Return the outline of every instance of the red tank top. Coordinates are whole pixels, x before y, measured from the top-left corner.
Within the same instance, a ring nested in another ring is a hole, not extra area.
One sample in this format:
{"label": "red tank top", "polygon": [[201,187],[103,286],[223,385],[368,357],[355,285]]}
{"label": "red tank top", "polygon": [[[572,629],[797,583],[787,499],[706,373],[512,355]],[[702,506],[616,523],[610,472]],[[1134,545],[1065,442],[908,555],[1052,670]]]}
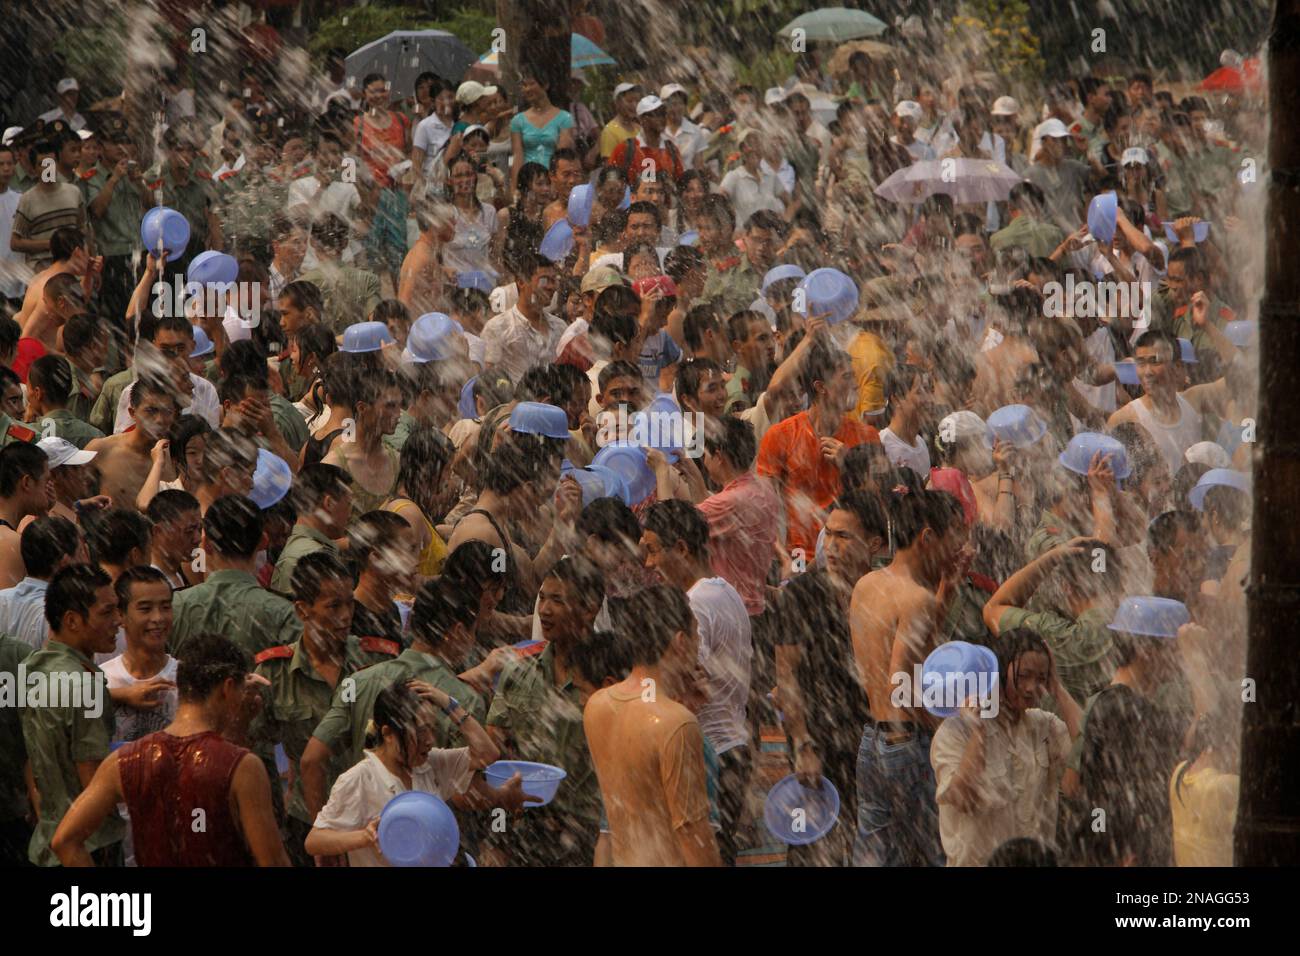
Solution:
{"label": "red tank top", "polygon": [[235,769],[249,751],[225,740],[213,730],[180,738],[160,730],[119,748],[118,763],[124,798],[128,809],[137,862],[141,867],[182,866],[251,866],[255,863],[230,812],[229,793]]}

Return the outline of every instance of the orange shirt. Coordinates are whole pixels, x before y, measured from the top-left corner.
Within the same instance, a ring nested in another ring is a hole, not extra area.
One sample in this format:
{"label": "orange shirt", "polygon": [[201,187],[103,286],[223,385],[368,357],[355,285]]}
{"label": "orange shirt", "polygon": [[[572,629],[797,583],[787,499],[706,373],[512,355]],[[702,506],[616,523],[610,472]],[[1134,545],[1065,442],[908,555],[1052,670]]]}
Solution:
{"label": "orange shirt", "polygon": [[[802,549],[805,560],[811,560],[824,516],[820,512],[832,503],[841,488],[839,467],[822,455],[819,438],[814,431],[807,410],[772,426],[765,435],[759,449],[756,471],[760,476],[776,478],[782,486],[787,516],[787,549]],[[848,447],[879,442],[878,430],[846,416],[833,437]]]}
{"label": "orange shirt", "polygon": [[593,766],[597,774],[610,830],[614,866],[685,866],[677,831],[688,825],[708,824],[709,810],[702,732],[695,716],[684,706],[659,694],[654,700],[644,700],[640,689],[630,694],[616,686],[593,693],[584,711],[584,726]]}

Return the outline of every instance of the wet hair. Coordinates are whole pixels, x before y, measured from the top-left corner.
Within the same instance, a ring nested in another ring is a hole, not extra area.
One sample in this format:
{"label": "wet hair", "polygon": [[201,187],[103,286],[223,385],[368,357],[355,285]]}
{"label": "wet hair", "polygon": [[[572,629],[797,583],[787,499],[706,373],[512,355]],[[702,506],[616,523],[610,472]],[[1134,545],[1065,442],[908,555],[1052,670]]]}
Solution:
{"label": "wet hair", "polygon": [[1028,180],[1024,180],[1012,187],[1009,196],[1009,200],[1011,207],[1026,213],[1037,216],[1041,214],[1045,204],[1045,197],[1041,188]]}
{"label": "wet hair", "polygon": [[513,385],[508,375],[498,369],[488,369],[476,376],[473,387],[473,394],[476,401],[480,398],[484,400],[488,408],[494,408],[509,401]]}
{"label": "wet hair", "polygon": [[436,488],[455,454],[455,447],[449,438],[438,429],[425,425],[418,425],[410,431],[401,449],[397,479],[397,487],[403,487],[409,492]]}
{"label": "wet hair", "polygon": [[1160,344],[1164,344],[1169,348],[1172,361],[1179,361],[1181,354],[1181,349],[1175,337],[1162,329],[1148,329],[1140,334],[1135,341],[1134,350],[1145,347],[1152,348]]}
{"label": "wet hair", "polygon": [[676,246],[666,253],[663,264],[664,272],[678,284],[693,272],[697,272],[705,269],[707,264],[704,255],[696,248],[692,246]]}
{"label": "wet hair", "polygon": [[152,523],[145,515],[134,509],[115,507],[107,510],[87,513],[82,519],[89,549],[93,560],[101,564],[120,565],[125,563],[133,551],[140,550],[148,556]]}
{"label": "wet hair", "polygon": [[317,463],[303,467],[296,477],[293,494],[295,508],[299,514],[309,514],[319,507],[326,496],[340,498],[350,490],[350,477],[346,471],[338,466],[322,463]]}
{"label": "wet hair", "polygon": [[1177,545],[1177,539],[1179,531],[1197,535],[1201,534],[1201,524],[1198,514],[1189,510],[1175,510],[1162,513],[1151,521],[1148,527],[1147,544],[1150,549],[1162,553],[1169,553]]}
{"label": "wet hair", "polygon": [[840,471],[840,485],[842,493],[866,486],[874,472],[888,465],[888,459],[879,443],[863,443],[851,447],[845,452]]}
{"label": "wet hair", "polygon": [[164,573],[157,568],[149,565],[138,565],[127,569],[120,575],[114,583],[114,589],[119,608],[123,613],[128,607],[132,597],[132,585],[139,583],[159,583],[167,586],[170,595],[172,588]]}
{"label": "wet hair", "polygon": [[378,693],[373,706],[372,718],[366,730],[365,747],[371,749],[379,747],[383,741],[382,730],[388,727],[402,744],[404,760],[405,749],[417,731],[419,710],[427,705],[417,692],[407,684],[408,678],[402,677],[386,686]]}
{"label": "wet hair", "polygon": [[[63,328],[63,341],[66,355],[77,356],[92,347],[104,327],[99,317],[92,313],[80,313],[69,318]],[[3,351],[3,343],[0,343],[0,351]]]}
{"label": "wet hair", "polygon": [[605,543],[621,543],[635,549],[640,536],[640,526],[634,513],[621,499],[606,496],[597,498],[584,507],[577,522],[577,531],[580,538],[592,536]]}
{"label": "wet hair", "polygon": [[27,477],[35,481],[48,471],[48,458],[43,450],[34,444],[23,442],[13,442],[0,450],[0,498],[8,498],[14,495],[22,478]]}
{"label": "wet hair", "polygon": [[373,310],[369,320],[383,322],[386,326],[391,320],[396,320],[409,326],[412,320],[409,308],[398,299],[386,299],[379,302]]}
{"label": "wet hair", "polygon": [[806,357],[800,376],[801,386],[811,400],[815,394],[814,384],[818,382],[826,383],[840,370],[851,363],[851,357],[840,348],[820,342],[814,342]]}
{"label": "wet hair", "polygon": [[629,312],[629,308],[621,307],[625,300],[621,292],[617,296],[606,299],[607,293],[623,289],[635,300],[635,294],[632,290],[622,286],[615,286],[603,291],[597,298],[590,327],[591,333],[618,345],[626,345],[635,338],[637,326],[636,320]]}
{"label": "wet hair", "polygon": [[265,521],[262,511],[252,500],[244,496],[231,494],[217,498],[209,507],[203,519],[206,540],[219,555],[243,559],[253,558],[261,542]]}
{"label": "wet hair", "polygon": [[33,521],[23,530],[20,542],[20,553],[28,575],[35,578],[49,578],[62,558],[75,556],[81,542],[81,535],[74,523],[60,516],[44,516]]}
{"label": "wet hair", "polygon": [[[49,239],[51,259],[55,261],[67,261],[78,248],[84,248],[86,244],[86,237],[80,230],[70,227],[61,227],[54,230]],[[79,278],[73,277],[74,282],[79,282]]]}
{"label": "wet hair", "polygon": [[784,236],[787,231],[786,222],[773,211],[761,209],[751,214],[745,223],[745,232],[748,233],[758,229],[767,230],[775,233],[780,236]]}
{"label": "wet hair", "polygon": [[831,506],[831,510],[843,510],[851,513],[857,518],[865,536],[869,538],[876,535],[883,539],[888,538],[889,522],[878,496],[861,490],[850,490],[842,493]]}
{"label": "wet hair", "polygon": [[1191,511],[1192,507],[1189,500],[1189,494],[1198,482],[1201,476],[1211,469],[1209,465],[1198,462],[1184,462],[1173,476],[1172,489],[1174,507],[1178,510]]}
{"label": "wet hair", "polygon": [[992,648],[997,656],[999,671],[999,686],[1001,693],[1005,694],[1012,681],[1012,669],[1026,653],[1041,653],[1051,661],[1047,645],[1039,635],[1025,628],[1012,628],[999,633]]}
{"label": "wet hair", "polygon": [[516,433],[510,433],[498,447],[487,454],[485,464],[479,475],[482,490],[489,490],[500,495],[506,495],[526,484],[538,481],[549,471],[553,462],[552,449],[543,444],[520,442]]}
{"label": "wet hair", "polygon": [[653,665],[660,662],[677,632],[689,632],[693,622],[693,615],[686,595],[679,590],[665,585],[656,585],[641,590],[626,598],[610,598],[608,602],[616,632],[632,645],[631,665]]}
{"label": "wet hair", "polygon": [[62,355],[48,354],[37,359],[29,365],[28,382],[30,387],[40,388],[45,396],[45,404],[55,409],[64,408],[67,404],[73,383],[73,376],[70,363]]}
{"label": "wet hair", "polygon": [[69,612],[86,620],[94,604],[97,590],[111,584],[112,580],[106,572],[94,565],[78,563],[65,566],[54,575],[46,591],[44,609],[45,619],[53,632],[58,633],[63,630],[64,619]]}
{"label": "wet hair", "polygon": [[348,558],[353,561],[355,571],[358,577],[365,571],[373,554],[381,545],[394,539],[397,535],[410,530],[410,525],[401,515],[391,511],[375,510],[362,515],[348,528]]}
{"label": "wet hair", "polygon": [[757,452],[758,443],[752,425],[735,416],[725,416],[718,421],[718,429],[706,429],[704,442],[705,448],[709,453],[723,455],[735,468],[748,469],[753,465]]}
{"label": "wet hair", "polygon": [[568,659],[570,668],[589,684],[599,688],[608,680],[620,681],[626,678],[632,669],[632,644],[614,631],[596,631],[584,637],[570,650]]}
{"label": "wet hair", "polygon": [[251,669],[252,660],[246,651],[224,636],[212,634],[201,634],[188,641],[179,659],[177,671],[177,686],[179,698],[184,701],[201,701],[208,697],[229,678],[241,683]]}
{"label": "wet hair", "polygon": [[1210,271],[1204,256],[1198,248],[1179,247],[1170,252],[1168,264],[1183,263],[1185,275],[1189,277],[1194,275],[1204,277],[1208,276]]}
{"label": "wet hair", "polygon": [[324,305],[323,294],[320,288],[312,282],[301,280],[296,280],[285,285],[280,293],[280,298],[287,298],[295,308],[301,310],[314,309],[318,316],[323,315]]}
{"label": "wet hair", "polygon": [[1212,516],[1234,531],[1242,529],[1250,519],[1251,499],[1249,494],[1233,487],[1219,485],[1209,487],[1206,491],[1203,502],[1203,509],[1207,516]]}
{"label": "wet hair", "polygon": [[706,303],[692,306],[687,313],[683,322],[683,337],[688,349],[695,352],[702,347],[705,333],[711,331],[721,335],[722,326],[716,309],[713,305]]}
{"label": "wet hair", "polygon": [[554,563],[544,576],[543,580],[552,579],[564,584],[572,595],[588,609],[598,608],[604,599],[606,592],[604,579],[600,569],[584,557],[576,555],[566,555]]}
{"label": "wet hair", "polygon": [[241,468],[249,470],[256,469],[257,447],[252,440],[242,434],[226,429],[219,429],[210,434],[206,448],[205,465],[209,480],[215,478],[223,468]]}
{"label": "wet hair", "polygon": [[494,570],[493,565],[496,559],[496,548],[487,542],[478,539],[465,541],[447,556],[442,565],[440,580],[458,581],[464,586],[477,589],[483,587],[487,582],[500,577],[501,572]]}
{"label": "wet hair", "polygon": [[698,401],[699,389],[705,377],[711,374],[720,376],[724,374],[722,368],[717,363],[710,359],[691,359],[681,364],[678,371],[676,384],[678,396],[688,396]]}
{"label": "wet hair", "polygon": [[300,356],[312,356],[316,358],[318,366],[323,366],[326,359],[338,351],[335,337],[331,329],[323,323],[314,323],[298,330],[295,336]]}
{"label": "wet hair", "polygon": [[519,169],[515,207],[520,209],[524,197],[533,189],[536,182],[543,178],[549,178],[549,173],[546,167],[538,163],[526,162]]}
{"label": "wet hair", "polygon": [[1058,867],[1057,854],[1052,848],[1038,840],[1030,837],[1017,837],[1004,842],[993,851],[985,865],[989,867]]}
{"label": "wet hair", "polygon": [[294,600],[312,604],[318,599],[323,585],[326,581],[344,581],[350,591],[354,586],[354,578],[352,572],[339,556],[326,549],[322,549],[303,556],[297,562],[291,575],[290,588]]}
{"label": "wet hair", "polygon": [[350,226],[346,221],[333,213],[326,212],[320,215],[313,223],[311,229],[311,236],[312,242],[327,251],[335,254],[341,253],[348,243],[350,235]]}
{"label": "wet hair", "polygon": [[889,516],[894,547],[898,550],[904,550],[914,544],[924,530],[929,528],[937,535],[944,535],[953,523],[954,518],[948,505],[949,499],[957,508],[956,520],[962,520],[960,504],[952,495],[936,490],[918,489],[907,485],[891,485],[886,482],[881,485],[885,488],[885,506]]}
{"label": "wet hair", "polygon": [[172,522],[186,514],[200,510],[200,503],[191,493],[180,489],[162,489],[152,498],[146,511],[147,516],[154,525]]}
{"label": "wet hair", "polygon": [[611,382],[617,378],[624,377],[632,378],[639,382],[643,379],[640,369],[630,361],[620,360],[611,362],[602,368],[598,376],[599,391],[603,394]]}
{"label": "wet hair", "polygon": [[732,314],[727,321],[727,329],[728,339],[733,342],[747,342],[751,335],[752,326],[754,322],[761,322],[766,327],[770,328],[770,324],[765,316],[761,312],[745,309]]}
{"label": "wet hair", "polygon": [[248,374],[241,373],[224,377],[219,384],[218,390],[219,400],[223,403],[237,404],[243,400],[249,390],[258,391],[264,390],[268,387],[265,380]]}
{"label": "wet hair", "polygon": [[711,219],[716,223],[725,227],[730,230],[734,230],[735,224],[735,213],[732,205],[725,195],[712,193],[705,197],[702,207],[702,212],[704,216]]}
{"label": "wet hair", "polygon": [[223,376],[244,376],[260,380],[264,388],[269,380],[266,351],[261,344],[251,339],[230,342],[218,362],[219,368]]}
{"label": "wet hair", "polygon": [[1121,443],[1124,447],[1131,467],[1130,478],[1133,486],[1141,485],[1152,472],[1164,465],[1164,459],[1149,433],[1140,425],[1135,422],[1122,422],[1110,431],[1110,436]]}
{"label": "wet hair", "polygon": [[160,374],[152,373],[142,373],[132,385],[128,404],[130,409],[139,408],[146,395],[151,395],[167,399],[173,406],[177,405],[176,389],[172,383]]}
{"label": "wet hair", "polygon": [[662,227],[662,215],[659,208],[656,204],[644,200],[631,203],[626,212],[628,217],[634,214],[644,214],[653,216],[657,228]]}
{"label": "wet hair", "polygon": [[672,548],[679,542],[684,543],[689,554],[698,558],[707,558],[710,532],[708,522],[693,504],[676,498],[653,503],[645,514],[645,530],[657,535],[665,548]]}
{"label": "wet hair", "polygon": [[179,471],[188,477],[198,480],[206,480],[207,475],[188,476],[186,453],[189,442],[196,437],[208,437],[214,431],[202,416],[186,415],[177,418],[174,422],[168,436],[171,456]]}
{"label": "wet hair", "polygon": [[[440,577],[422,585],[416,596],[410,620],[411,635],[434,647],[438,647],[457,624],[472,628],[477,618],[484,589],[495,573],[490,571],[487,577],[479,576],[478,560],[461,564],[452,564],[452,557],[472,545],[486,545],[486,542],[467,542],[449,556]],[[486,558],[491,562],[493,549],[488,547]],[[472,567],[476,568],[474,574],[465,573]],[[471,550],[470,555],[476,559],[480,556]]]}

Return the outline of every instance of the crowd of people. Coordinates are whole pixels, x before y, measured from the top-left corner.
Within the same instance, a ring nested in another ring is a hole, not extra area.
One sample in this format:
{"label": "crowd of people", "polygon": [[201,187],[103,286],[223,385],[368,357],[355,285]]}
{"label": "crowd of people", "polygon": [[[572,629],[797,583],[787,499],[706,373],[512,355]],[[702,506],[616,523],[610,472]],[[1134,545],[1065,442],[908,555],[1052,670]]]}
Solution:
{"label": "crowd of people", "polygon": [[[448,801],[460,826],[458,865],[733,865],[767,836],[757,772],[764,727],[780,727],[798,783],[839,793],[839,819],[824,837],[786,850],[789,865],[1229,865],[1236,806],[1254,407],[1254,194],[1239,179],[1243,156],[1261,156],[1264,108],[1249,97],[1177,96],[1147,74],[1063,81],[1023,103],[992,81],[953,83],[855,52],[839,77],[807,55],[787,84],[768,90],[619,78],[607,118],[587,102],[581,72],[562,98],[525,70],[516,88],[424,73],[405,99],[379,74],[345,78],[342,50],[328,53],[309,85],[281,83],[273,64],[248,68],[226,93],[193,88],[183,69],[162,76],[158,131],[133,128],[123,111],[80,112],[78,79],[58,82],[51,110],[4,131],[0,174],[0,669],[12,691],[0,709],[0,860],[10,865],[385,865],[377,822],[392,796],[419,789]],[[959,699],[940,716],[910,691],[933,651],[954,641],[991,650],[998,706]],[[899,203],[876,190],[909,168],[926,185],[952,159],[1015,172],[1005,199],[962,203],[940,185]],[[535,807],[522,774],[495,786],[483,771],[500,758],[564,769],[555,799]],[[189,240],[145,249],[140,223],[158,205],[184,215]],[[171,289],[220,260],[237,278],[172,305]],[[677,442],[636,439],[632,424],[664,411],[685,430]],[[103,707],[57,695],[86,674],[103,683]],[[1094,197],[1114,194],[1113,239],[1088,223]],[[1088,291],[1097,308],[1056,309],[1060,289]]]}

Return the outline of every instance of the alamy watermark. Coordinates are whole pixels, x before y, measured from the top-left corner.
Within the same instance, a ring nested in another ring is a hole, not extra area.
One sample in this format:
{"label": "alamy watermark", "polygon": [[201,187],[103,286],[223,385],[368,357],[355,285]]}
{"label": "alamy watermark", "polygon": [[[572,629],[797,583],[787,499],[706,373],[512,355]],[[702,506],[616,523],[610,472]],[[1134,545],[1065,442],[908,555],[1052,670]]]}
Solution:
{"label": "alamy watermark", "polygon": [[897,708],[913,708],[918,707],[956,709],[974,702],[978,707],[981,718],[995,718],[999,711],[999,692],[997,674],[981,671],[951,672],[925,671],[922,664],[916,663],[911,674],[901,670],[892,675],[891,705]]}
{"label": "alamy watermark", "polygon": [[706,417],[703,413],[674,410],[649,410],[628,414],[625,406],[619,406],[618,411],[602,411],[596,418],[597,428],[596,441],[599,447],[618,442],[626,442],[646,448],[670,449],[679,451],[688,458],[701,458],[704,452],[705,422]]}
{"label": "alamy watermark", "polygon": [[186,281],[180,274],[173,275],[171,284],[160,280],[152,288],[154,299],[152,310],[156,318],[176,316],[187,317],[196,305],[200,314],[206,316],[226,315],[231,308],[236,312],[243,328],[255,328],[259,324],[261,308],[261,283],[240,281],[200,283],[195,281]]}
{"label": "alamy watermark", "polygon": [[96,719],[103,714],[106,679],[103,672],[50,672],[38,671],[28,672],[25,662],[19,662],[15,671],[0,671],[0,708],[43,708],[83,710],[87,719]]}
{"label": "alamy watermark", "polygon": [[1087,281],[1076,282],[1073,275],[1067,273],[1064,282],[1050,281],[1044,284],[1043,315],[1050,318],[1131,318],[1135,329],[1144,329],[1149,325],[1152,305],[1152,291],[1150,282]]}

